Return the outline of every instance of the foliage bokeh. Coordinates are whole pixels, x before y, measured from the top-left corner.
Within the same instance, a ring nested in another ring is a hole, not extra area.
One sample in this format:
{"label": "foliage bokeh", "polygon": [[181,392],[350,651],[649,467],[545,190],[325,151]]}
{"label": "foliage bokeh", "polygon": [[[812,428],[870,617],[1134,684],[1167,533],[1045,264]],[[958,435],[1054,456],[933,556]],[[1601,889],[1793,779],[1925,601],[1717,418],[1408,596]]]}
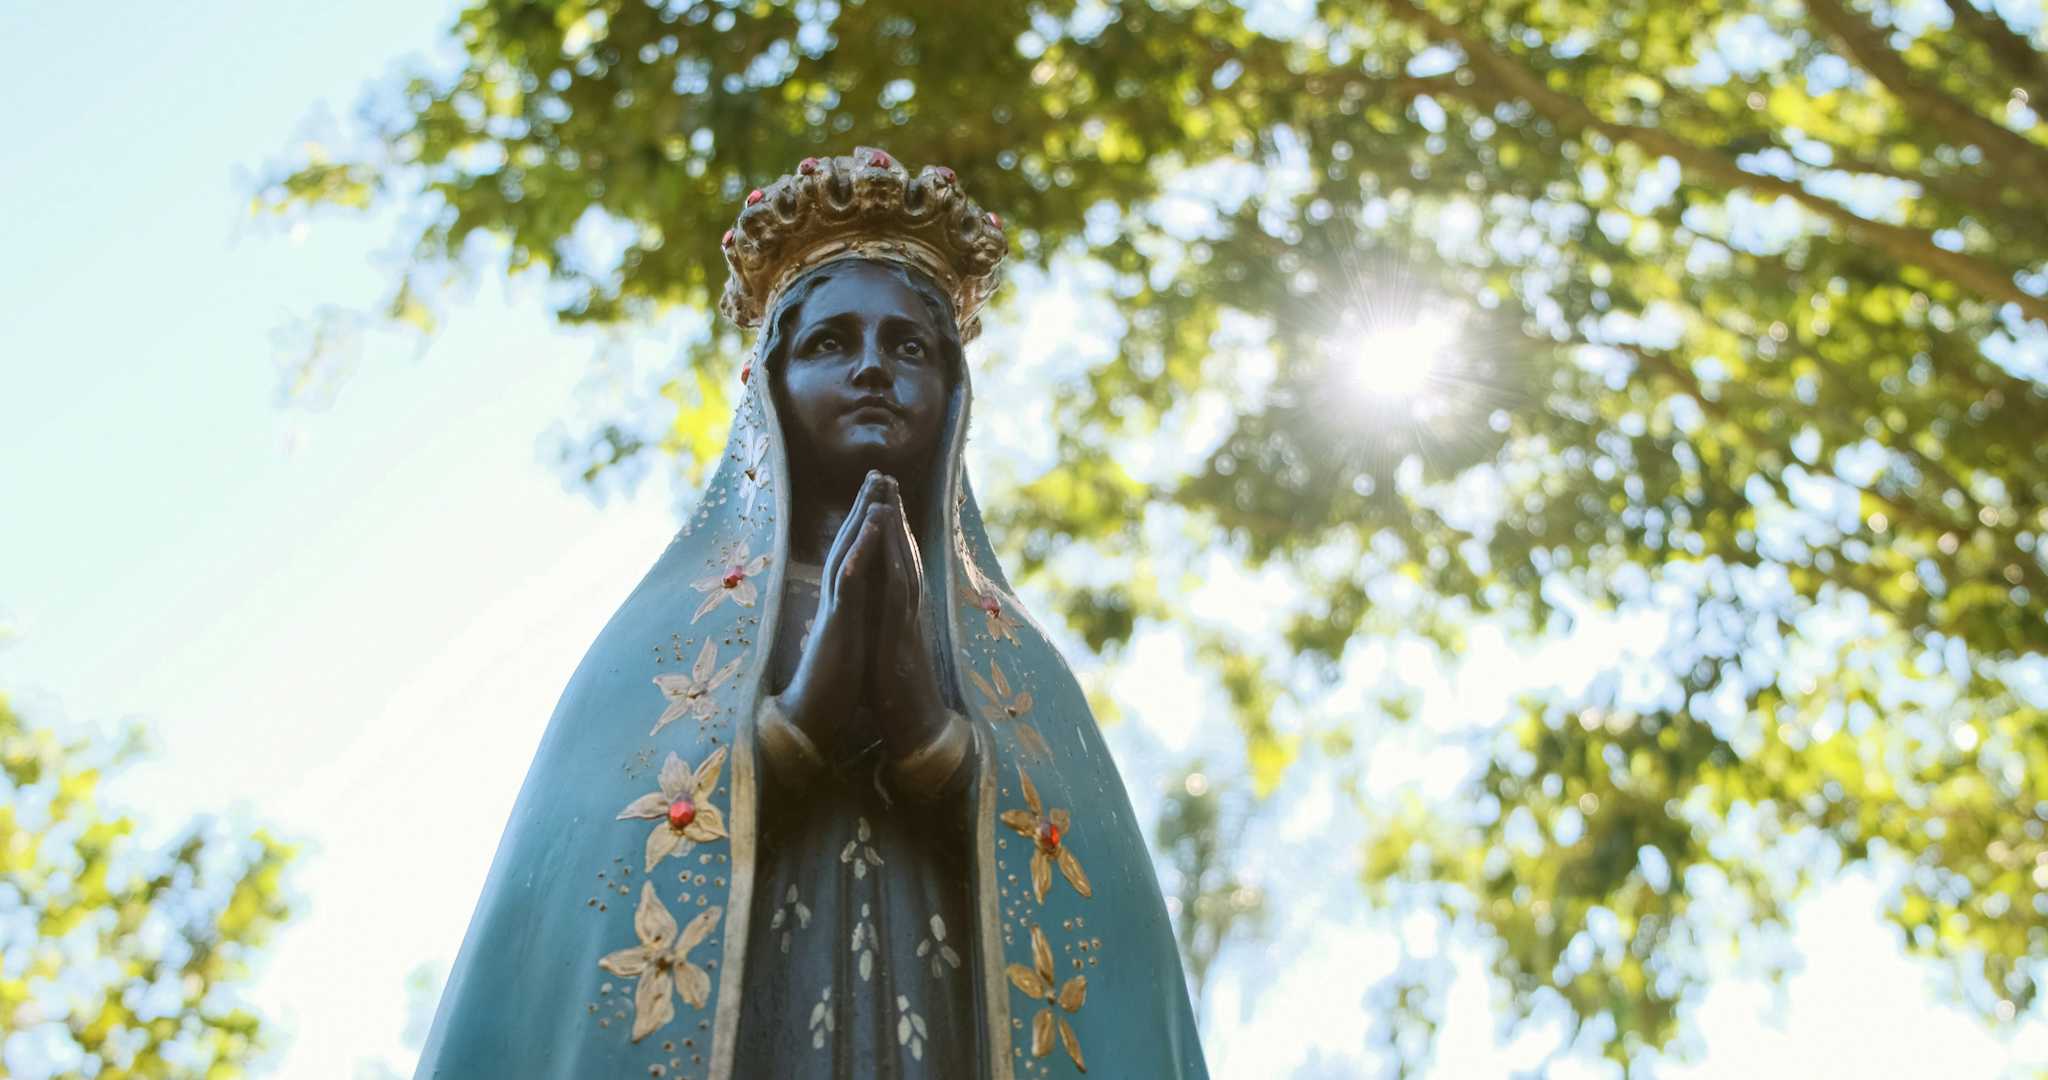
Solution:
{"label": "foliage bokeh", "polygon": [[0,1059],[13,1076],[183,1077],[234,1078],[261,1071],[268,1034],[260,1015],[243,1000],[255,957],[292,912],[283,875],[294,850],[260,829],[245,832],[205,817],[180,824],[161,845],[144,841],[137,830],[152,825],[105,807],[99,784],[144,750],[139,732],[130,727],[111,736],[65,735],[23,716],[0,698],[0,945]]}

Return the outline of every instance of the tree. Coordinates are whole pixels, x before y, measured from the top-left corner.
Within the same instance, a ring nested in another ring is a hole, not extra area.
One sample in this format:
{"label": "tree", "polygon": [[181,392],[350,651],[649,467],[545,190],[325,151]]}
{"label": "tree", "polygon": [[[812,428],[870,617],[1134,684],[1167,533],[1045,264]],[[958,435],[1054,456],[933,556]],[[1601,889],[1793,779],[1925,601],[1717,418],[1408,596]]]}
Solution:
{"label": "tree", "polygon": [[[1303,751],[1355,758],[1415,712],[1411,693],[1341,679],[1373,642],[1426,643],[1449,668],[1480,626],[1534,647],[1601,617],[1642,615],[1655,630],[1648,669],[1525,695],[1469,746],[1474,765],[1455,800],[1367,798],[1380,823],[1361,861],[1367,891],[1387,904],[1420,905],[1480,940],[1519,1017],[1560,1014],[1618,1062],[1648,1061],[1673,1043],[1712,928],[1695,905],[1706,892],[1768,930],[1820,866],[1879,861],[1903,873],[1889,912],[1910,945],[1948,965],[1958,997],[2000,1022],[2034,1006],[2048,933],[2048,730],[2039,675],[2048,635],[2048,443],[2048,230],[2037,210],[2048,175],[2048,58],[2039,27],[1963,0],[1935,12],[1859,2],[1329,0],[1302,17],[1217,2],[995,4],[966,19],[936,2],[476,2],[455,21],[453,69],[415,75],[371,112],[368,139],[285,161],[256,197],[265,212],[406,207],[414,251],[388,309],[422,324],[459,257],[550,277],[564,322],[631,325],[705,307],[725,274],[715,243],[746,192],[806,156],[877,143],[907,162],[949,164],[1012,223],[1022,260],[1095,281],[1118,315],[1113,356],[1051,389],[1061,464],[992,503],[1004,545],[1089,645],[1112,653],[1141,626],[1175,627],[1230,695],[1259,791],[1273,791]],[[591,478],[622,461],[714,453],[738,340],[703,334],[675,370],[667,428],[604,427],[577,458]],[[1222,546],[1291,616],[1271,641],[1190,612],[1188,572],[1204,546]],[[1406,327],[1404,361],[1452,327],[1463,337],[1406,397],[1332,391],[1407,374],[1331,344]],[[1166,476],[1134,476],[1125,451],[1206,411],[1225,416],[1225,434]],[[1126,571],[1127,588],[1072,584],[1053,554],[1079,544]],[[611,260],[581,253],[591,234],[618,236]],[[1401,992],[1394,1003],[1424,1017],[1429,994]],[[1194,538],[1175,550],[1138,542],[1164,533]]]}
{"label": "tree", "polygon": [[1212,785],[1201,760],[1195,760],[1169,778],[1154,834],[1154,844],[1167,870],[1168,911],[1177,916],[1176,929],[1190,984],[1198,1004],[1206,989],[1209,970],[1225,943],[1239,931],[1241,923],[1262,921],[1266,913],[1262,891],[1231,865],[1233,853],[1240,852],[1255,811],[1248,789],[1233,791],[1228,799]]}
{"label": "tree", "polygon": [[98,801],[101,778],[131,760],[143,749],[138,731],[128,729],[115,738],[65,737],[22,716],[0,695],[0,895],[0,1031],[0,1062],[12,1077],[241,1077],[259,1061],[265,1044],[260,1019],[238,1000],[254,954],[290,914],[282,877],[293,851],[261,830],[244,834],[203,818],[186,823],[160,848],[139,843],[133,817],[110,814]]}

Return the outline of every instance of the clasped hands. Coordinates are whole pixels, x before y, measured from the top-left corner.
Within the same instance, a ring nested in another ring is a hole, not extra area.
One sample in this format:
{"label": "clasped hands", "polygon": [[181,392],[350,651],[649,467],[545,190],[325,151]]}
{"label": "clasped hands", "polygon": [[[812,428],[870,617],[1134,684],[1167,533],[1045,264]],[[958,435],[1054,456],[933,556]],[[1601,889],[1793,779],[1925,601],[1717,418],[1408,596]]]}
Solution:
{"label": "clasped hands", "polygon": [[[919,624],[923,583],[921,560],[896,479],[870,470],[835,538],[822,567],[818,609],[791,681],[779,698],[785,714],[816,746],[864,750],[879,739],[892,759],[899,760],[924,748],[940,735],[952,718],[940,694],[933,659]],[[858,704],[867,704],[875,731],[853,731]]]}

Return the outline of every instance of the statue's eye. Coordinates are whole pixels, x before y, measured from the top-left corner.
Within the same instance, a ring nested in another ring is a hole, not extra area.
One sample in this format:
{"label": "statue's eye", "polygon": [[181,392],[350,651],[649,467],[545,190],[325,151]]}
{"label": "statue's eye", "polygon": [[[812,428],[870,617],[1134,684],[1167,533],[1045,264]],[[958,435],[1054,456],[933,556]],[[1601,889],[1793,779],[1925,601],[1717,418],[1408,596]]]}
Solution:
{"label": "statue's eye", "polygon": [[922,357],[926,355],[926,349],[922,341],[915,338],[910,338],[903,341],[900,348],[906,355],[914,357]]}
{"label": "statue's eye", "polygon": [[836,334],[827,333],[813,337],[804,352],[812,354],[836,351],[840,345],[840,340]]}

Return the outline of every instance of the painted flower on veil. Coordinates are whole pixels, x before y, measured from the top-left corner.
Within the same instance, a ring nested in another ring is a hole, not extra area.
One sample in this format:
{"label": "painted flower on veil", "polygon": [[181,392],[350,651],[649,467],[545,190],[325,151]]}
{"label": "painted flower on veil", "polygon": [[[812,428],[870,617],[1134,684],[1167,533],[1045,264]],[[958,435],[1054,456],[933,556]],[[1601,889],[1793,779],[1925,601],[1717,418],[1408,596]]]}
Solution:
{"label": "painted flower on veil", "polygon": [[1050,748],[1032,723],[1024,718],[1034,706],[1030,691],[1020,689],[1014,693],[999,665],[992,660],[989,679],[971,668],[967,671],[970,679],[987,700],[979,707],[980,714],[994,726],[1010,726],[1015,733],[1019,743],[1027,750],[1043,757],[1050,757]]}
{"label": "painted flower on veil", "polygon": [[708,638],[688,674],[664,673],[652,679],[670,703],[650,731],[650,737],[675,720],[689,714],[703,721],[715,716],[717,706],[710,694],[732,676],[742,663],[743,657],[737,657],[715,671],[717,644]]}
{"label": "painted flower on veil", "polygon": [[1003,822],[1033,843],[1034,849],[1031,858],[1031,877],[1037,900],[1042,904],[1051,885],[1051,867],[1056,863],[1062,874],[1080,896],[1092,897],[1092,888],[1078,860],[1064,842],[1070,827],[1070,816],[1065,809],[1044,810],[1039,794],[1027,773],[1019,766],[1020,785],[1029,810],[1005,810],[1000,817]]}
{"label": "painted flower on veil", "polygon": [[1056,1029],[1059,1041],[1079,1070],[1085,1073],[1086,1069],[1077,1037],[1065,1016],[1059,1016],[1054,1007],[1070,1014],[1078,1012],[1085,1000],[1086,976],[1077,974],[1055,990],[1055,972],[1052,953],[1042,929],[1035,925],[1031,929],[1034,966],[1010,964],[1006,973],[1011,983],[1020,991],[1044,1003],[1032,1023],[1032,1053],[1039,1058],[1051,1053]]}
{"label": "painted flower on veil", "polygon": [[771,477],[771,471],[767,464],[767,455],[770,444],[768,434],[755,432],[749,437],[744,438],[741,462],[743,470],[738,489],[738,496],[743,502],[744,514],[751,517],[757,498],[767,490]]}
{"label": "painted flower on veil", "polygon": [[669,854],[685,854],[697,843],[727,837],[722,814],[711,802],[727,751],[721,746],[693,771],[672,751],[658,773],[658,789],[636,799],[618,814],[616,820],[651,819],[657,822],[645,845],[645,871],[650,871]]}
{"label": "painted flower on veil", "polygon": [[644,882],[641,899],[634,917],[634,929],[640,944],[610,953],[599,961],[600,968],[617,976],[638,979],[634,997],[634,1022],[631,1038],[636,1042],[675,1019],[674,995],[679,995],[689,1006],[700,1008],[706,1004],[711,986],[708,972],[688,960],[688,953],[708,935],[721,916],[722,907],[707,907],[679,931],[675,920],[656,895],[651,882]]}
{"label": "painted flower on veil", "polygon": [[1004,610],[1000,593],[991,583],[970,581],[961,584],[960,591],[962,597],[985,616],[987,632],[992,639],[1006,639],[1013,645],[1021,644],[1015,632],[1020,622]]}
{"label": "painted flower on veil", "polygon": [[692,587],[708,594],[693,616],[692,623],[696,622],[728,599],[743,607],[752,607],[758,595],[758,588],[751,579],[763,572],[772,560],[772,554],[763,554],[749,559],[749,543],[743,540],[720,561],[718,572],[694,582]]}

